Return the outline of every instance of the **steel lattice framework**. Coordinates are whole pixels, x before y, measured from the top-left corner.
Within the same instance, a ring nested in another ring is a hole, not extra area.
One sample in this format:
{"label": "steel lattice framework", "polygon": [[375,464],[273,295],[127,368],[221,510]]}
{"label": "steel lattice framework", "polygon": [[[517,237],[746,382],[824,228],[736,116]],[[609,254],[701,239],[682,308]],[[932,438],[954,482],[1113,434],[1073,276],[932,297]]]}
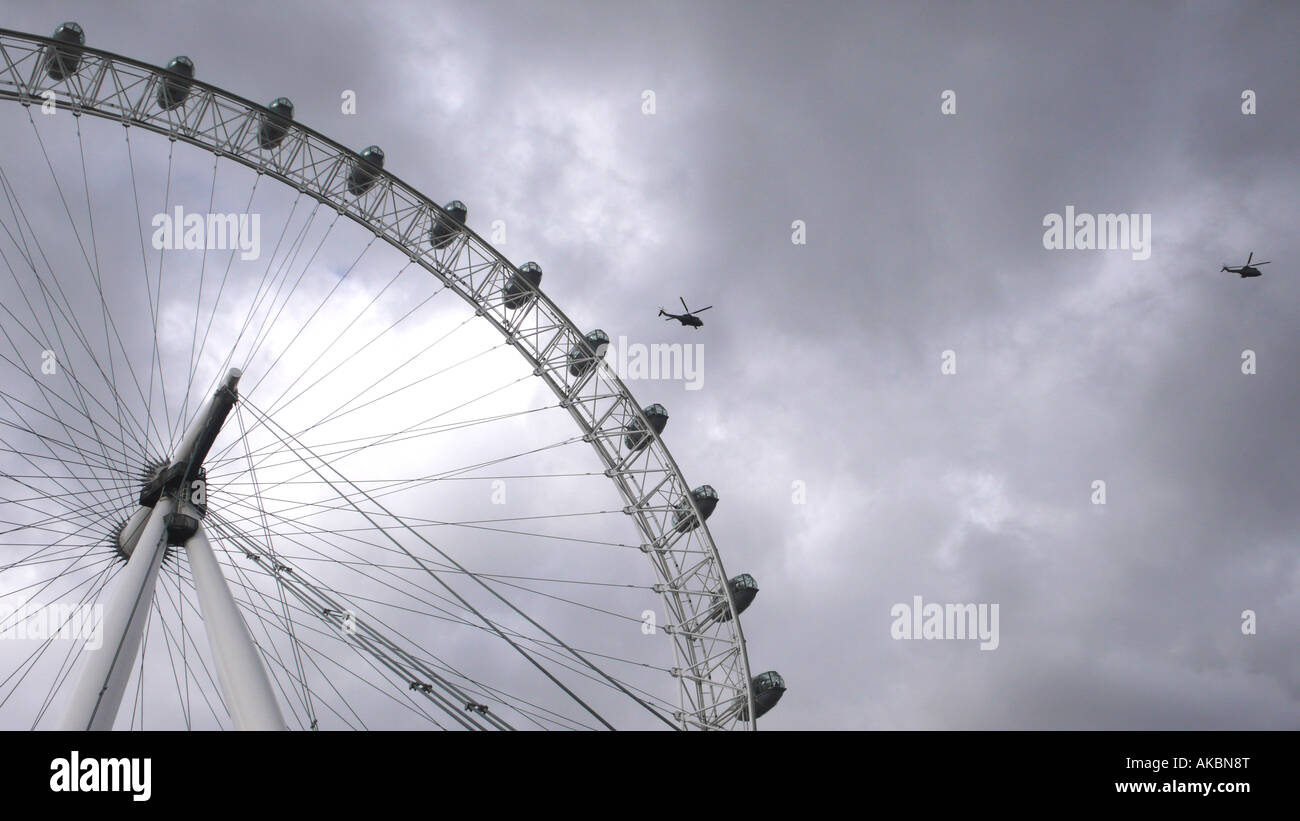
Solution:
{"label": "steel lattice framework", "polygon": [[[45,56],[59,44],[48,38],[0,29],[0,97],[28,106],[50,101],[77,116],[88,114],[155,132],[241,163],[329,206],[395,247],[462,297],[523,356],[571,414],[625,500],[624,511],[636,524],[670,620],[661,627],[673,637],[677,662],[672,674],[679,680],[680,709],[674,718],[683,729],[755,729],[750,672],[743,634],[718,552],[678,466],[657,435],[640,450],[626,447],[629,428],[650,431],[649,421],[619,376],[603,361],[574,376],[570,351],[589,352],[583,333],[546,295],[527,284],[510,261],[467,227],[457,223],[454,241],[439,251],[428,242],[432,226],[451,219],[440,206],[387,171],[374,171],[375,183],[360,197],[348,193],[347,180],[360,155],[295,122],[286,122],[287,134],[277,147],[265,151],[259,144],[258,129],[271,114],[267,108],[195,79],[183,104],[167,111],[155,104],[160,86],[169,75],[165,69],[82,45],[80,66],[63,80],[53,81],[45,71]],[[527,306],[510,311],[502,290],[512,281],[530,291]],[[676,514],[684,503],[700,526],[679,533]]]}

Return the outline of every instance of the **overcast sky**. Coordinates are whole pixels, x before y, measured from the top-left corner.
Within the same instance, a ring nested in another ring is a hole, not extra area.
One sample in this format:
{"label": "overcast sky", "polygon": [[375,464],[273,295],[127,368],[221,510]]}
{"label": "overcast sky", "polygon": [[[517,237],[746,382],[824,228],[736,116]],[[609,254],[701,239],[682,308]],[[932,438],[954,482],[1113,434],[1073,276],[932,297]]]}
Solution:
{"label": "overcast sky", "polygon": [[[703,390],[668,382],[629,383],[641,402],[663,402],[673,417],[664,438],[691,485],[711,483],[722,499],[709,524],[729,573],[754,573],[762,592],[743,620],[753,671],[780,670],[790,689],[764,729],[1300,728],[1300,483],[1297,195],[1300,121],[1300,6],[1283,3],[490,3],[144,2],[130,15],[102,2],[2,3],[4,27],[47,35],[62,18],[81,22],[91,45],[157,63],[187,53],[202,79],[254,100],[291,96],[298,119],[352,148],[382,144],[390,171],[437,200],[464,199],[480,235],[504,219],[507,257],[545,266],[545,290],[576,322],[634,340],[704,344]],[[971,641],[894,641],[890,608],[920,595],[925,602],[998,604],[1001,643],[990,652]],[[1152,253],[1043,249],[1043,217],[1070,206],[1081,212],[1151,214]],[[715,305],[698,333],[655,318],[681,295],[694,306]],[[1272,262],[1256,280],[1219,272],[1252,253]],[[342,91],[357,92],[357,116],[340,113]],[[1257,635],[1242,635],[1244,610],[1256,612]],[[943,91],[955,91],[956,115],[940,113]],[[956,374],[940,373],[942,352],[955,352]],[[1242,374],[1244,350],[1255,352],[1258,373]],[[806,223],[806,244],[791,243],[793,221]],[[1255,92],[1257,114],[1242,115],[1245,89]],[[1094,481],[1106,482],[1106,504],[1093,504]],[[643,114],[643,91],[654,91],[655,113]],[[794,482],[805,483],[806,504],[793,502]]]}

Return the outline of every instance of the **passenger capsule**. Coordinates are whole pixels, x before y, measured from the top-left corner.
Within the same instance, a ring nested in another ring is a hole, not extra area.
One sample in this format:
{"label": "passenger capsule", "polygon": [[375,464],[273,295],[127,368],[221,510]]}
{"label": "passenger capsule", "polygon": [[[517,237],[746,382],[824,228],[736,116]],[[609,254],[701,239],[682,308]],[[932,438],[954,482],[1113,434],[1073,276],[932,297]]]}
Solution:
{"label": "passenger capsule", "polygon": [[[708,519],[718,504],[718,496],[715,490],[709,485],[703,485],[692,490],[690,495],[704,520]],[[682,533],[696,529],[700,523],[694,514],[688,501],[684,499],[675,506],[674,522],[677,532]]]}
{"label": "passenger capsule", "polygon": [[161,81],[156,98],[158,106],[164,110],[169,110],[178,106],[185,101],[190,91],[195,72],[194,62],[186,56],[179,56],[172,59],[166,66],[166,74]]}
{"label": "passenger capsule", "polygon": [[435,249],[441,250],[448,246],[459,232],[463,229],[467,216],[467,208],[464,203],[458,200],[454,200],[447,203],[443,208],[450,220],[440,214],[435,217],[433,226],[431,230],[430,242]]}
{"label": "passenger capsule", "polygon": [[361,196],[370,189],[378,177],[384,161],[384,153],[378,146],[372,145],[362,151],[358,161],[354,162],[347,180],[348,192],[354,196]]}
{"label": "passenger capsule", "polygon": [[65,22],[58,26],[51,37],[61,44],[53,47],[47,52],[45,60],[45,70],[50,78],[57,81],[63,80],[77,71],[83,54],[82,48],[85,44],[85,35],[80,25],[74,22]]}
{"label": "passenger capsule", "polygon": [[[778,702],[786,690],[785,684],[781,676],[775,671],[768,671],[755,676],[751,681],[751,692],[755,708],[755,719],[759,718],[771,710]],[[742,720],[748,720],[748,706],[742,707],[740,716]]]}
{"label": "passenger capsule", "polygon": [[[626,427],[625,444],[629,451],[635,452],[644,448],[652,441],[652,437],[646,432],[643,424],[639,418],[634,418]],[[641,410],[649,421],[651,430],[657,435],[662,433],[666,426],[669,417],[665,408],[660,404],[653,404]]]}
{"label": "passenger capsule", "polygon": [[[737,615],[744,612],[755,599],[759,589],[753,576],[746,573],[734,577],[727,582],[736,611]],[[731,620],[731,612],[724,600],[722,613],[720,617],[721,622]]]}
{"label": "passenger capsule", "polygon": [[289,124],[293,120],[294,108],[293,104],[287,97],[280,97],[273,100],[267,107],[270,113],[262,115],[258,136],[259,144],[263,150],[271,150],[279,146],[288,132]]}
{"label": "passenger capsule", "polygon": [[610,341],[608,336],[602,329],[596,329],[586,335],[583,340],[576,345],[569,351],[570,373],[574,376],[581,376],[589,372],[604,355]]}
{"label": "passenger capsule", "polygon": [[525,305],[529,300],[533,292],[539,285],[542,278],[542,268],[535,262],[529,261],[519,268],[518,272],[512,275],[509,281],[503,289],[504,303],[507,309],[515,310]]}

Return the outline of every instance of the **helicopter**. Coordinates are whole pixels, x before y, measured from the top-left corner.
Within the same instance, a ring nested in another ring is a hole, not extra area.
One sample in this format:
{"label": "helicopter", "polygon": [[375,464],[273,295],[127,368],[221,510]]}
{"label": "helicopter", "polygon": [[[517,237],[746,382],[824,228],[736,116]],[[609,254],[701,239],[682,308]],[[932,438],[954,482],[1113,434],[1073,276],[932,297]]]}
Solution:
{"label": "helicopter", "polygon": [[684,309],[684,313],[680,315],[668,313],[660,306],[658,315],[666,318],[670,320],[674,319],[679,321],[682,326],[689,326],[696,329],[700,328],[703,324],[702,320],[696,315],[712,308],[714,306],[708,306],[705,308],[692,311],[688,308],[683,298],[679,297]]}
{"label": "helicopter", "polygon": [[[1250,264],[1253,257],[1253,250],[1248,256],[1247,263],[1239,267],[1222,266],[1221,272],[1229,272],[1239,274],[1241,278],[1256,277],[1263,275],[1258,269]],[[1262,262],[1253,264],[1256,266],[1267,264],[1270,262]]]}

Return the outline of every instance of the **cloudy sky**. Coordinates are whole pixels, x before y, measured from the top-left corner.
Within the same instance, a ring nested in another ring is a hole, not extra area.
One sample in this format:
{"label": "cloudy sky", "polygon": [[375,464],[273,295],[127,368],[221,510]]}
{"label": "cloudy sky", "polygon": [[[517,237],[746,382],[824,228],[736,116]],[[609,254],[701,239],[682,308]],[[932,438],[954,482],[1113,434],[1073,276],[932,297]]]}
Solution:
{"label": "cloudy sky", "polygon": [[[780,670],[790,689],[764,729],[1300,728],[1300,476],[1297,233],[1300,8],[1284,3],[396,3],[141,3],[130,16],[102,3],[65,0],[57,8],[3,0],[4,27],[46,34],[62,18],[81,22],[92,45],[160,64],[180,52],[194,58],[199,78],[255,100],[292,96],[298,119],[347,146],[383,145],[387,169],[437,200],[464,199],[480,235],[503,219],[506,256],[544,265],[546,291],[575,321],[636,340],[704,344],[703,390],[670,381],[630,383],[639,400],[665,403],[673,417],[664,439],[692,485],[711,483],[722,499],[709,524],[729,573],[752,572],[763,591],[743,619],[753,670]],[[926,602],[998,604],[1000,646],[983,652],[975,641],[894,641],[890,609],[917,596]],[[1151,214],[1151,258],[1136,261],[1128,251],[1045,250],[1043,217],[1072,205],[1078,212]],[[654,310],[677,300],[716,306],[699,332],[662,324]],[[1218,272],[1252,253],[1273,262],[1257,280]],[[343,91],[356,91],[357,115],[339,111]],[[1256,613],[1257,633],[1243,636],[1244,610]],[[955,92],[956,114],[941,113],[943,91]],[[1257,114],[1242,114],[1244,90],[1254,91]],[[955,354],[956,373],[940,372],[945,350]],[[793,222],[806,225],[806,244],[792,243]],[[1245,350],[1254,351],[1256,374],[1242,373]]]}

